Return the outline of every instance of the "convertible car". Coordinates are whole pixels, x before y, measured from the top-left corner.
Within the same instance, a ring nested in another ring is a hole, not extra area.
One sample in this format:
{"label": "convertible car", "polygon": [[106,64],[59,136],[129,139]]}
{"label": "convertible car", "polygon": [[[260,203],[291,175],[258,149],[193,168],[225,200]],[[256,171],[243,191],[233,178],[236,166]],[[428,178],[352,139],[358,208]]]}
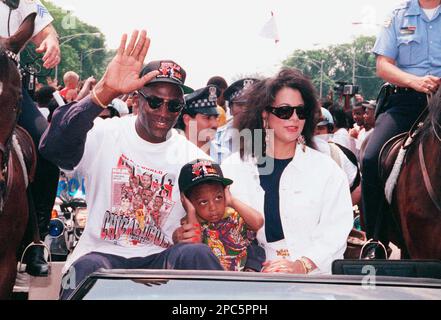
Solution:
{"label": "convertible car", "polygon": [[100,270],[88,277],[73,294],[70,299],[97,300],[236,300],[362,300],[381,299],[406,300],[424,300],[441,299],[441,261],[368,261],[354,261],[342,260],[334,262],[333,275],[325,276],[299,276],[282,274],[245,273],[227,272],[162,270]]}
{"label": "convertible car", "polygon": [[[333,275],[321,276],[316,275],[302,276],[283,274],[273,274],[234,272],[166,270],[100,270],[85,279],[73,293],[70,300],[190,300],[230,301],[248,300],[270,300],[274,301],[295,300],[435,300],[441,299],[441,261],[377,260],[338,260],[333,263]],[[16,285],[15,299],[44,300],[57,300],[61,283],[61,270],[64,263],[54,261],[50,278],[25,278]],[[21,273],[20,279],[27,274]]]}

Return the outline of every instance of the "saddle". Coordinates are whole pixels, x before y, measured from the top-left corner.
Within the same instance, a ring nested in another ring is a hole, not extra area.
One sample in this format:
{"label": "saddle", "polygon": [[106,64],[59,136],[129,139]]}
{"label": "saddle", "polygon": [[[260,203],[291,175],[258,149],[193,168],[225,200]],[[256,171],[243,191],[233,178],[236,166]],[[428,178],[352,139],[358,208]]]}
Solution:
{"label": "saddle", "polygon": [[404,141],[407,137],[408,133],[406,132],[395,136],[388,140],[382,148],[379,157],[379,173],[381,181],[385,184],[387,180],[391,173],[393,167],[397,158],[399,152],[405,141]]}
{"label": "saddle", "polygon": [[385,189],[386,197],[390,204],[392,200],[392,193],[398,179],[402,166],[407,160],[408,152],[415,143],[416,139],[421,132],[424,120],[427,115],[427,107],[420,115],[409,131],[395,136],[388,140],[382,148],[379,155],[379,171],[380,178],[383,183]]}
{"label": "saddle", "polygon": [[[27,174],[28,179],[28,183],[32,183],[35,176],[36,165],[37,163],[37,157],[36,148],[31,137],[27,131],[21,127],[17,125],[14,131],[14,135],[16,136],[17,140],[20,150],[15,150],[16,153],[21,153],[23,157],[25,169]],[[11,170],[11,174],[13,174],[13,170]],[[16,156],[20,157],[19,155]]]}

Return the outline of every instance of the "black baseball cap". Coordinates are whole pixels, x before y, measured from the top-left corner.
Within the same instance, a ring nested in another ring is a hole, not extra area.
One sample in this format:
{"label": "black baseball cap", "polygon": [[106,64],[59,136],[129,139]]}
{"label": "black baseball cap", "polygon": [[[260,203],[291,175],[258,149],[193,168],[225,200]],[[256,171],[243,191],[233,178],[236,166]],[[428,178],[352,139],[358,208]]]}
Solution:
{"label": "black baseball cap", "polygon": [[142,77],[152,71],[159,71],[159,75],[146,84],[146,86],[153,83],[171,83],[180,86],[185,94],[191,93],[195,90],[189,87],[184,85],[186,77],[186,73],[184,69],[178,64],[171,60],[159,60],[157,61],[153,61],[149,63],[145,66],[141,72],[140,77]]}
{"label": "black baseball cap", "polygon": [[210,160],[201,159],[197,159],[183,166],[183,168],[181,169],[178,181],[180,191],[185,193],[198,184],[210,181],[215,181],[227,186],[232,184],[234,180],[224,178],[222,171],[220,167],[217,163]]}

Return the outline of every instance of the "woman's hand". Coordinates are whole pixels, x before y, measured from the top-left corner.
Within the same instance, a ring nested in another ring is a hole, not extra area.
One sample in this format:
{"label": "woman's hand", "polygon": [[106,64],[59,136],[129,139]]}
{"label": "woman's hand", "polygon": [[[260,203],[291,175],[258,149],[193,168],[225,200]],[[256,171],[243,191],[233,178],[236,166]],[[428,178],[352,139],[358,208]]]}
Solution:
{"label": "woman's hand", "polygon": [[272,261],[268,261],[263,263],[263,267],[262,272],[265,273],[280,273],[301,274],[306,274],[307,272],[305,268],[302,263],[298,260],[294,261],[295,262],[284,259],[280,259],[282,260]]}

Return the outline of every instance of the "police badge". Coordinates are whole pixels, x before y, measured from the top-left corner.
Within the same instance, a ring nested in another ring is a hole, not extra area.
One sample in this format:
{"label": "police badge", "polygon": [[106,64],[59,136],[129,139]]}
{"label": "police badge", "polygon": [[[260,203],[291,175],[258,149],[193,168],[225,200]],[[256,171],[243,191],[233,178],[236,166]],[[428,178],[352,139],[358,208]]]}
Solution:
{"label": "police badge", "polygon": [[243,89],[245,90],[252,86],[254,82],[254,80],[250,79],[248,79],[244,81],[243,85]]}
{"label": "police badge", "polygon": [[213,86],[211,87],[209,87],[209,99],[207,99],[211,102],[213,102],[217,101],[217,88]]}

